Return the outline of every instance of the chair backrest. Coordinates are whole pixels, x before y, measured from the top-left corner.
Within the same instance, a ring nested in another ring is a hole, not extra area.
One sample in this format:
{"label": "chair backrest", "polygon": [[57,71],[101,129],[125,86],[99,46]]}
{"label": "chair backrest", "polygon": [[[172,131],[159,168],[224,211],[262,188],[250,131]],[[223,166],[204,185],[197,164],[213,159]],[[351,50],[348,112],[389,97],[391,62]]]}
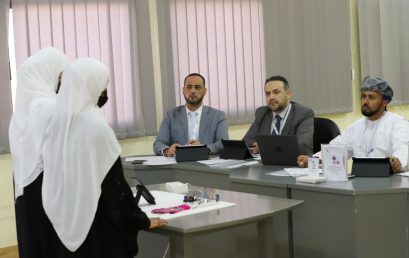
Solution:
{"label": "chair backrest", "polygon": [[313,152],[315,153],[320,151],[321,149],[321,144],[326,144],[328,143],[337,136],[340,135],[340,131],[336,123],[329,119],[325,118],[320,118],[316,117],[315,119],[314,117],[314,125],[313,146]]}

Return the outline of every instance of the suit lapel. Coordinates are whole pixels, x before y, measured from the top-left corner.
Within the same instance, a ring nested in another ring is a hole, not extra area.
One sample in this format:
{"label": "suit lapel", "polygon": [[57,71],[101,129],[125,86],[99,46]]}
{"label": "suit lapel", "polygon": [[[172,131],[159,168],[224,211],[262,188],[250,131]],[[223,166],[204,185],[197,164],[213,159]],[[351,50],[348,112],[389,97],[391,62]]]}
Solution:
{"label": "suit lapel", "polygon": [[187,142],[189,138],[188,123],[187,118],[186,107],[181,105],[178,111],[178,119],[180,123],[182,126],[184,132],[185,142]]}
{"label": "suit lapel", "polygon": [[294,106],[292,105],[291,109],[284,126],[282,131],[281,134],[282,135],[289,135],[291,131],[291,127],[292,129],[295,114],[294,113]]}
{"label": "suit lapel", "polygon": [[272,124],[273,118],[273,114],[270,108],[269,107],[265,113],[264,112],[265,119],[263,119],[265,122],[265,124],[267,128],[268,131],[264,133],[262,129],[261,131],[261,134],[271,134],[276,135],[275,131],[273,129]]}

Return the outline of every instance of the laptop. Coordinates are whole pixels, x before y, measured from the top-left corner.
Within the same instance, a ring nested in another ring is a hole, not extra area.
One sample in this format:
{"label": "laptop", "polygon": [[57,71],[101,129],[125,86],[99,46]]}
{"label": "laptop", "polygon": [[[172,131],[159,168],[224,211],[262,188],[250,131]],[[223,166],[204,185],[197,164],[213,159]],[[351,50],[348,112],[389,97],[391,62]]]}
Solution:
{"label": "laptop", "polygon": [[220,155],[220,158],[225,159],[235,159],[240,160],[249,159],[253,158],[253,157],[248,148],[245,142],[241,140],[226,140],[222,139],[221,141],[223,145],[223,149]]}
{"label": "laptop", "polygon": [[300,152],[297,137],[293,135],[289,136],[277,135],[257,135],[256,138],[261,158],[262,163],[266,165],[276,165],[297,166],[297,158],[300,154]]}
{"label": "laptop", "polygon": [[353,175],[356,177],[387,177],[393,174],[393,171],[390,163],[389,158],[363,158],[353,157],[352,159],[353,161],[351,173]]}

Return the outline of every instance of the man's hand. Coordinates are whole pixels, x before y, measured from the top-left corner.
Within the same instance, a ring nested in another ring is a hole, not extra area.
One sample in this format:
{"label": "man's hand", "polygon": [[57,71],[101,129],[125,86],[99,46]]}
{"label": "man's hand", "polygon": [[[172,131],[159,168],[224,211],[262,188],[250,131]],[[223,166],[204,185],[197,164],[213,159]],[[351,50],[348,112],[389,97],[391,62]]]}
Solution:
{"label": "man's hand", "polygon": [[158,218],[151,218],[150,220],[150,224],[149,229],[151,229],[163,226],[167,224],[168,222],[165,220]]}
{"label": "man's hand", "polygon": [[252,145],[253,146],[249,148],[250,152],[253,154],[258,154],[259,152],[258,145],[255,141]]}
{"label": "man's hand", "polygon": [[176,143],[172,145],[168,148],[166,148],[163,152],[164,156],[169,157],[174,157],[176,154],[176,147],[181,145],[177,143]]}
{"label": "man's hand", "polygon": [[297,157],[297,163],[300,168],[304,168],[308,166],[308,158],[310,158],[306,155],[301,155]]}
{"label": "man's hand", "polygon": [[402,165],[399,159],[395,157],[392,156],[390,157],[389,158],[392,169],[394,173],[398,173],[402,171]]}
{"label": "man's hand", "polygon": [[201,145],[200,141],[197,139],[192,139],[188,141],[187,144],[188,145]]}

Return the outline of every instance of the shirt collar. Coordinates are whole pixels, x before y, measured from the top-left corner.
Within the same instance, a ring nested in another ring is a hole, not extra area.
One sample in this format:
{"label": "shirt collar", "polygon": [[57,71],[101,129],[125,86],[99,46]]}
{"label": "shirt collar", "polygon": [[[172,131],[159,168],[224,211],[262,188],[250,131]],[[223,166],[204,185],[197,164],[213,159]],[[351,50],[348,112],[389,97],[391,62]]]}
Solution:
{"label": "shirt collar", "polygon": [[366,125],[368,128],[372,128],[376,127],[385,116],[387,111],[385,111],[380,118],[374,121],[370,120],[366,117],[365,120],[366,118]]}
{"label": "shirt collar", "polygon": [[[201,105],[198,109],[193,112],[196,112],[197,113],[199,117],[200,117],[203,110],[203,105]],[[188,116],[190,112],[191,112],[193,111],[189,110],[187,106],[185,104],[186,113]]]}

